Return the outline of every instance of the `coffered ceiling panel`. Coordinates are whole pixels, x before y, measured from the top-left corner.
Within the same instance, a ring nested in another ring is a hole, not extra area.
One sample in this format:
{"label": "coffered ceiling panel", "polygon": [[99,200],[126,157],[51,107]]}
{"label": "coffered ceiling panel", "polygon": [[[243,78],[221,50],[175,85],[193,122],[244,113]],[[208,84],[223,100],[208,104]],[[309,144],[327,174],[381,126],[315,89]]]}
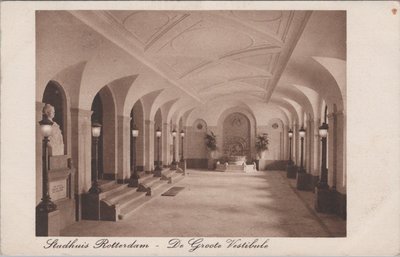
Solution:
{"label": "coffered ceiling panel", "polygon": [[266,33],[272,34],[284,42],[289,27],[293,17],[293,11],[240,11],[234,11],[225,14],[230,14],[230,16],[240,20],[244,23]]}
{"label": "coffered ceiling panel", "polygon": [[257,68],[267,70],[268,70],[269,72],[273,54],[261,54],[259,55],[254,55],[243,57],[238,58],[234,59],[234,60],[247,65],[253,66]]}
{"label": "coffered ceiling panel", "polygon": [[251,93],[266,102],[274,89],[311,12],[299,11],[253,11],[94,11],[95,15],[88,13],[77,15],[87,22],[97,25],[96,29],[108,37],[114,42],[119,43],[133,55],[143,61],[151,68],[196,99],[204,103],[219,96],[234,94],[241,94],[243,98]]}

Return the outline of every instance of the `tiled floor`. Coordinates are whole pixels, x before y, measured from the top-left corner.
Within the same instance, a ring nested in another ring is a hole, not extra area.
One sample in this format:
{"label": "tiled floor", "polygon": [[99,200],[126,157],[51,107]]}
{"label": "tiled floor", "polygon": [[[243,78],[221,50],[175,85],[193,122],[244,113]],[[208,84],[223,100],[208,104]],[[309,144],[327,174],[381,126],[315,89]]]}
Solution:
{"label": "tiled floor", "polygon": [[346,222],[335,216],[318,214],[313,211],[313,194],[309,192],[296,192],[293,186],[294,180],[288,180],[284,171],[270,171],[247,174],[243,173],[229,173],[188,170],[187,175],[183,180],[172,186],[182,186],[186,188],[174,197],[162,196],[157,196],[127,219],[116,222],[94,221],[80,221],[62,231],[62,236],[108,236],[169,237],[173,236],[182,237],[198,236],[213,237],[313,237],[345,236]]}

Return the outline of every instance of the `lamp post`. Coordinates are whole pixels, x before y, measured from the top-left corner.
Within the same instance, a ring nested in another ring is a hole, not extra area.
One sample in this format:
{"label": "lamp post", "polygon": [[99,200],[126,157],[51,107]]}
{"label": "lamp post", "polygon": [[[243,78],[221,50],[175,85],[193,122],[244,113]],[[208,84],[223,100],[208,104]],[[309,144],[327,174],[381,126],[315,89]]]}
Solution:
{"label": "lamp post", "polygon": [[287,173],[287,178],[296,178],[296,168],[292,159],[292,144],[293,132],[291,128],[288,132],[289,140],[289,161],[286,169]]}
{"label": "lamp post", "polygon": [[327,155],[327,145],[328,125],[324,122],[319,128],[319,134],[321,138],[322,147],[321,162],[321,175],[320,180],[317,186],[319,190],[320,189],[329,189],[327,181],[328,175],[328,171],[326,166],[327,160],[326,161]]}
{"label": "lamp post", "polygon": [[289,165],[292,165],[293,164],[292,157],[292,143],[293,131],[290,129],[288,133],[289,139]]}
{"label": "lamp post", "polygon": [[93,179],[91,188],[89,189],[89,193],[96,194],[102,193],[101,192],[101,190],[98,184],[98,144],[99,138],[101,131],[101,124],[94,122],[92,125],[92,134],[94,146],[95,163],[94,161],[93,166],[94,164],[93,173]]}
{"label": "lamp post", "polygon": [[46,116],[40,121],[39,121],[41,133],[43,137],[42,148],[42,197],[41,201],[36,208],[37,212],[40,213],[46,214],[51,212],[57,210],[57,206],[51,200],[49,193],[49,189],[48,166],[48,145],[49,139],[47,138],[51,135],[53,122]]}
{"label": "lamp post", "polygon": [[156,132],[157,142],[157,165],[156,165],[154,177],[161,177],[161,172],[160,161],[159,150],[160,142],[161,132],[160,128],[157,128]]}
{"label": "lamp post", "polygon": [[302,126],[301,129],[299,131],[299,135],[301,139],[301,161],[300,159],[301,165],[300,163],[300,168],[299,172],[300,172],[304,173],[305,171],[303,164],[303,160],[304,144],[304,139],[306,131],[305,130]]}
{"label": "lamp post", "polygon": [[183,145],[184,145],[183,143],[185,134],[183,130],[180,131],[181,141],[181,157],[180,162],[184,162],[184,150]]}
{"label": "lamp post", "polygon": [[327,213],[331,213],[335,211],[335,196],[334,191],[330,190],[328,183],[328,171],[326,167],[327,162],[326,160],[327,148],[327,144],[328,126],[325,121],[319,128],[319,134],[321,137],[322,146],[321,157],[321,173],[319,181],[317,185],[316,195],[315,202],[315,208],[317,212]]}
{"label": "lamp post", "polygon": [[176,156],[175,158],[176,153],[175,146],[176,148],[175,143],[175,141],[177,133],[177,132],[174,128],[172,132],[173,142],[173,158],[172,165],[171,169],[175,170],[176,168]]}
{"label": "lamp post", "polygon": [[132,138],[131,136],[132,141],[131,162],[131,174],[128,186],[131,187],[138,187],[138,179],[140,178],[138,174],[137,175],[136,164],[136,138],[137,138],[139,134],[139,130],[137,128],[135,124],[134,124],[131,132]]}

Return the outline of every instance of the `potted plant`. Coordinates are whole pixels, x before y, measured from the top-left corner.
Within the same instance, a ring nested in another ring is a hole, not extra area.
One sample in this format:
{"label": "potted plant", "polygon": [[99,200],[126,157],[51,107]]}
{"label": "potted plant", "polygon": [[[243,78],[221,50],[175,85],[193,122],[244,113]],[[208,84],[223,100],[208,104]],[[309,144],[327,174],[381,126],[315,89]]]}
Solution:
{"label": "potted plant", "polygon": [[256,166],[257,170],[260,170],[259,164],[260,165],[259,160],[263,158],[263,154],[268,148],[269,143],[268,134],[264,133],[262,134],[257,136],[256,139],[255,147],[257,152],[257,157],[258,157],[255,162],[256,162]]}
{"label": "potted plant", "polygon": [[208,167],[211,171],[212,170],[215,168],[215,161],[214,161],[217,148],[216,140],[216,136],[211,130],[209,134],[208,132],[205,137],[205,142],[206,146],[209,151]]}
{"label": "potted plant", "polygon": [[268,134],[264,133],[262,134],[257,136],[256,138],[256,142],[255,144],[256,150],[259,156],[259,158],[262,158],[262,154],[267,150],[268,150],[269,141],[268,136]]}
{"label": "potted plant", "polygon": [[208,150],[213,151],[215,151],[217,149],[216,140],[216,136],[211,130],[209,135],[209,133],[206,134],[205,138],[205,142],[208,149]]}

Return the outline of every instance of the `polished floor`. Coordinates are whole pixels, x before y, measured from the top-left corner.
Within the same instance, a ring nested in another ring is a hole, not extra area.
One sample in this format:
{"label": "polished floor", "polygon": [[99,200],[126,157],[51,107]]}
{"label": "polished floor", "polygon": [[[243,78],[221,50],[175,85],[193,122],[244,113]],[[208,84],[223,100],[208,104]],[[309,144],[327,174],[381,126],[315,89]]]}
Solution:
{"label": "polished floor", "polygon": [[298,192],[294,188],[294,180],[286,179],[286,173],[282,171],[271,171],[251,173],[229,173],[188,170],[185,178],[172,186],[181,186],[186,187],[174,197],[166,196],[156,196],[126,220],[116,222],[100,221],[80,221],[68,227],[62,231],[62,236],[98,236],[179,237],[201,236],[208,237],[320,237],[345,236],[347,223],[334,215],[318,214],[312,209],[313,194],[309,192]]}

